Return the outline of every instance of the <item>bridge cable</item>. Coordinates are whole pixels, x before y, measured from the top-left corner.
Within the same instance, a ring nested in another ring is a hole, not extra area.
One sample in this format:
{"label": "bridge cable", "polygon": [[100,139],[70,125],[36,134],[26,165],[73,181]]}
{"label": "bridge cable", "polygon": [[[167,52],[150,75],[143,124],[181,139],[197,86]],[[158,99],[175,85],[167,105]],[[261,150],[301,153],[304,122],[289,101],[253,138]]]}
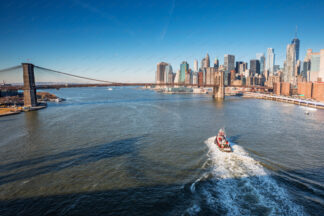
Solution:
{"label": "bridge cable", "polygon": [[14,66],[9,68],[1,69],[0,72],[4,72],[12,70],[17,69],[22,67],[22,65],[17,65],[19,66]]}
{"label": "bridge cable", "polygon": [[73,77],[89,80],[94,81],[103,82],[113,84],[118,84],[117,82],[113,82],[109,81],[96,79],[92,78],[85,77],[76,75],[63,72],[50,69],[38,66],[33,66],[36,68],[49,71],[52,72],[61,74]]}

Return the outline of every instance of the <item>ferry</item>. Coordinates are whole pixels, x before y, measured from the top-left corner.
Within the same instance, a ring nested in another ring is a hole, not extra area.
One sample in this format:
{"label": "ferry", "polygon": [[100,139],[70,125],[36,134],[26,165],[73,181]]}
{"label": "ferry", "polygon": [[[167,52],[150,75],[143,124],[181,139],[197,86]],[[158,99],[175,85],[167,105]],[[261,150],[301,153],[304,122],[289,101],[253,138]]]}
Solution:
{"label": "ferry", "polygon": [[214,142],[218,147],[221,151],[226,152],[232,152],[232,149],[227,139],[226,140],[226,136],[225,129],[223,129],[221,128],[218,133],[218,134],[215,139]]}

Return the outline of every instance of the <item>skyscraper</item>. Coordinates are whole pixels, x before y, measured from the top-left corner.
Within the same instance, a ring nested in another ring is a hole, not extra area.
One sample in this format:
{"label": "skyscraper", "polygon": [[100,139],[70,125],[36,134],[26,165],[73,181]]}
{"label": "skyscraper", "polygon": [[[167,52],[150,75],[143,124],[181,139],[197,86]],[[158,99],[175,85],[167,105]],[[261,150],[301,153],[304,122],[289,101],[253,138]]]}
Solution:
{"label": "skyscraper", "polygon": [[294,73],[295,75],[296,59],[296,51],[295,44],[288,44],[286,50],[286,58],[284,72],[284,81],[287,82],[292,83],[290,84],[295,84],[295,78]]}
{"label": "skyscraper", "polygon": [[231,70],[235,70],[235,57],[234,55],[226,54],[224,55],[224,59],[225,75],[224,73],[225,79],[225,85],[228,85],[228,74],[229,74]]}
{"label": "skyscraper", "polygon": [[219,67],[219,61],[216,57],[214,63],[214,68],[218,69]]}
{"label": "skyscraper", "polygon": [[201,66],[199,67],[203,70],[206,66],[205,65],[205,59],[204,57],[201,61]]}
{"label": "skyscraper", "polygon": [[189,64],[185,61],[183,61],[180,65],[180,76],[179,81],[180,83],[184,83],[185,82],[186,74],[187,73],[189,72]]}
{"label": "skyscraper", "polygon": [[291,44],[295,44],[296,61],[296,63],[298,59],[299,61],[299,53],[300,41],[297,37],[297,26],[296,28],[295,37],[292,41]]}
{"label": "skyscraper", "polygon": [[257,53],[256,55],[256,59],[258,59],[260,63],[260,73],[263,74],[264,74],[265,68],[265,57],[263,53]]}
{"label": "skyscraper", "polygon": [[236,64],[236,68],[235,66],[236,73],[240,74],[244,74],[244,73],[247,68],[247,63],[246,63],[242,61],[237,61]]}
{"label": "skyscraper", "polygon": [[265,69],[269,71],[269,75],[272,76],[274,74],[274,70],[275,58],[274,49],[272,48],[268,48],[267,50],[266,65]]}
{"label": "skyscraper", "polygon": [[194,62],[194,72],[198,72],[198,60],[195,59]]}
{"label": "skyscraper", "polygon": [[254,60],[250,60],[250,72],[251,76],[255,76],[255,74],[260,74],[260,61],[257,59],[252,59]]}
{"label": "skyscraper", "polygon": [[161,62],[157,64],[156,80],[156,83],[164,83],[165,81],[165,69],[168,64],[164,62]]}
{"label": "skyscraper", "polygon": [[172,77],[170,74],[174,75],[173,74],[172,66],[169,64],[168,63],[165,67],[164,78],[164,82],[167,83],[171,83],[174,81],[170,78]]}
{"label": "skyscraper", "polygon": [[206,68],[210,67],[210,59],[208,54],[207,52],[205,59],[205,67],[208,67]]}

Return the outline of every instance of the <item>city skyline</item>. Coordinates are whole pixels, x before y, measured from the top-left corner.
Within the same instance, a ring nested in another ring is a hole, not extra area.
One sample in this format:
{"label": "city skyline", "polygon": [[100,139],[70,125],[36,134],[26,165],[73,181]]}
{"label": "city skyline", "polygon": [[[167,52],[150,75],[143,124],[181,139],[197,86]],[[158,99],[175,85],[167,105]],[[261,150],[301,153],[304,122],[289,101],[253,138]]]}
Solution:
{"label": "city skyline", "polygon": [[[255,53],[266,53],[268,47],[274,48],[276,56],[276,63],[282,66],[286,56],[286,46],[294,37],[296,24],[299,28],[297,37],[301,40],[299,55],[299,59],[303,60],[307,49],[311,48],[317,53],[323,46],[323,30],[319,21],[324,20],[321,11],[324,4],[320,1],[313,1],[309,5],[299,1],[293,3],[285,2],[257,4],[247,4],[243,1],[231,2],[222,1],[216,3],[211,1],[200,3],[190,1],[182,2],[178,1],[158,2],[147,4],[141,2],[133,3],[129,1],[122,2],[122,6],[112,2],[94,3],[87,1],[76,0],[65,2],[44,4],[38,1],[31,1],[29,5],[18,1],[9,3],[2,2],[0,7],[4,9],[0,17],[0,21],[3,27],[0,35],[1,46],[4,51],[0,55],[0,68],[5,68],[25,62],[29,62],[67,72],[80,74],[113,81],[153,81],[157,62],[165,61],[173,66],[174,72],[179,69],[180,62],[187,61],[192,68],[195,58],[199,62],[208,52],[211,60],[216,58],[223,64],[225,54],[235,54],[235,60],[247,62],[255,58]],[[291,16],[303,10],[303,16]],[[247,12],[255,12],[254,16],[246,17]],[[249,26],[255,26],[254,30],[245,30]],[[231,12],[228,16],[224,11]]]}

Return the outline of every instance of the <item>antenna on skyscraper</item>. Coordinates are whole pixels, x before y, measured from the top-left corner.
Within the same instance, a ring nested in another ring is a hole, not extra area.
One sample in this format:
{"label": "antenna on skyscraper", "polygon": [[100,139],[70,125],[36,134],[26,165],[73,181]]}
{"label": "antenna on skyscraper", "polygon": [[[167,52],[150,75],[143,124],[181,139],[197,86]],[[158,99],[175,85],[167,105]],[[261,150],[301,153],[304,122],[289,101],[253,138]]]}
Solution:
{"label": "antenna on skyscraper", "polygon": [[298,26],[296,25],[295,38],[297,38],[297,36]]}

